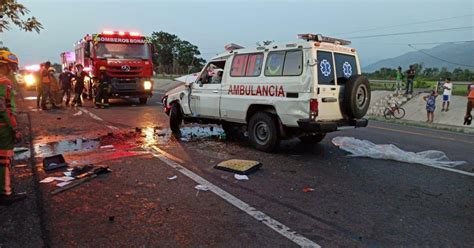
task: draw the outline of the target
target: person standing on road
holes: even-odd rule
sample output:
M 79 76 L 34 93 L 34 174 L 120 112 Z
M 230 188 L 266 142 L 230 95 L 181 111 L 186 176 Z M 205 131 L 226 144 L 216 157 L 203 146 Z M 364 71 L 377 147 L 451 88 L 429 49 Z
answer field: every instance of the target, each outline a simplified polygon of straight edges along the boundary
M 44 63 L 41 63 L 40 65 L 40 69 L 36 72 L 34 73 L 36 80 L 36 84 L 37 100 L 36 98 L 37 105 L 37 109 L 40 109 L 40 104 L 42 97 L 42 92 L 41 75 L 42 70 L 43 72 L 44 67 Z
M 403 77 L 402 68 L 400 65 L 397 69 L 396 80 L 396 94 L 398 95 L 402 93 L 402 79 Z
M 46 104 L 48 100 L 52 103 L 51 88 L 51 78 L 49 70 L 50 66 L 51 68 L 51 64 L 49 61 L 45 62 L 44 67 L 40 72 L 41 81 L 40 79 L 42 95 L 41 100 L 41 107 L 43 110 L 47 110 L 47 108 Z
M 82 107 L 82 95 L 84 88 L 85 78 L 87 77 L 91 78 L 90 77 L 87 72 L 86 73 L 83 69 L 83 65 L 81 64 L 77 64 L 76 67 L 76 73 L 74 77 L 76 81 L 74 90 L 75 92 L 75 96 L 73 101 L 73 105 L 80 107 Z
M 69 70 L 69 68 L 65 67 L 63 72 L 59 75 L 60 86 L 61 88 L 61 94 L 60 99 L 62 104 L 62 102 L 65 96 L 66 96 L 65 106 L 69 106 L 69 102 L 71 97 L 72 85 L 72 80 L 74 76 Z
M 111 91 L 111 82 L 110 78 L 107 74 L 106 67 L 102 66 L 98 69 L 100 70 L 100 74 L 98 78 L 98 84 L 99 82 L 98 91 L 95 100 L 95 107 L 98 108 L 108 108 L 109 106 L 109 95 Z
M 56 70 L 52 67 L 50 67 L 48 71 L 49 71 L 50 75 L 51 83 L 51 97 L 52 95 L 51 101 L 52 107 L 56 109 L 60 107 L 61 103 L 60 98 L 59 100 L 60 94 L 60 86 L 58 81 L 54 74 L 55 74 Z
M 433 123 L 434 118 L 434 114 L 436 107 L 436 98 L 438 95 L 436 91 L 437 90 L 432 90 L 430 95 L 425 96 L 424 99 L 426 102 L 427 120 L 428 123 Z
M 405 93 L 406 95 L 411 94 L 413 94 L 413 86 L 414 80 L 416 73 L 415 69 L 414 69 L 413 65 L 410 65 L 409 70 L 406 71 L 407 83 L 406 87 L 406 91 Z
M 468 86 L 468 91 L 467 96 L 468 100 L 467 103 L 466 112 L 464 120 L 464 125 L 471 125 L 472 121 L 472 117 L 471 113 L 474 106 L 474 83 L 469 85 Z
M 453 85 L 450 78 L 446 78 L 445 82 L 443 86 L 443 99 L 442 110 L 440 111 L 449 111 L 450 100 L 451 98 L 452 93 Z
M 15 194 L 12 192 L 10 176 L 11 164 L 12 158 L 14 154 L 13 150 L 16 139 L 20 139 L 21 135 L 17 130 L 17 124 L 15 114 L 15 110 L 13 84 L 9 77 L 11 77 L 18 66 L 18 58 L 12 53 L 4 50 L 0 50 L 0 205 L 9 205 L 23 199 L 27 196 L 20 194 Z

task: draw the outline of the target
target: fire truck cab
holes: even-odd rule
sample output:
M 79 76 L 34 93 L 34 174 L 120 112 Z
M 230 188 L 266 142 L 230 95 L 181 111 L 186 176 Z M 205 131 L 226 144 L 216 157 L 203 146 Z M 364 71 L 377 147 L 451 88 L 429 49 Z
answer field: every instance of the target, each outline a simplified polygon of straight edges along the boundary
M 79 40 L 75 46 L 75 63 L 84 65 L 84 71 L 88 72 L 93 80 L 86 81 L 85 85 L 84 94 L 91 98 L 95 95 L 95 80 L 99 74 L 99 68 L 104 65 L 107 69 L 107 74 L 111 78 L 112 84 L 111 98 L 138 98 L 141 104 L 146 104 L 148 98 L 152 96 L 153 88 L 153 83 L 152 78 L 153 74 L 152 53 L 152 48 L 151 44 L 146 37 L 134 32 L 110 31 L 105 31 L 99 34 L 86 35 L 83 39 Z

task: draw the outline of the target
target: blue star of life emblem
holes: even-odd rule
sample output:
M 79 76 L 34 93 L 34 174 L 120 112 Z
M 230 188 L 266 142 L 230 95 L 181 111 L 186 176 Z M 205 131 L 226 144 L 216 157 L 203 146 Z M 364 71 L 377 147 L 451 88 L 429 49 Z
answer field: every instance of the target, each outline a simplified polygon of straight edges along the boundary
M 331 66 L 329 62 L 327 61 L 329 60 L 324 59 L 320 64 L 320 70 L 323 75 L 327 77 L 328 76 L 331 74 Z
M 350 63 L 346 62 L 343 65 L 343 73 L 346 78 L 349 78 L 352 74 L 352 65 L 351 67 Z

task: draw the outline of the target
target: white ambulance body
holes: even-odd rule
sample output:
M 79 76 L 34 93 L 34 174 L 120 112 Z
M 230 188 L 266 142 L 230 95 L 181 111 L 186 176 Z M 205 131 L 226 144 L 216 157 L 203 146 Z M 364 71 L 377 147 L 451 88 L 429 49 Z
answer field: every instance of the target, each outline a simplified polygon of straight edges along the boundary
M 297 136 L 304 142 L 320 142 L 326 133 L 339 130 L 344 127 L 365 127 L 369 121 L 361 118 L 366 114 L 370 101 L 370 87 L 367 78 L 362 76 L 358 57 L 355 49 L 347 47 L 350 42 L 318 35 L 307 34 L 298 36 L 305 41 L 287 44 L 273 44 L 263 47 L 247 49 L 233 44 L 226 46 L 226 52 L 210 60 L 194 83 L 186 84 L 167 93 L 164 98 L 165 112 L 170 115 L 170 125 L 173 132 L 178 133 L 181 122 L 212 123 L 222 124 L 226 132 L 231 136 L 236 127 L 245 127 L 252 144 L 259 150 L 268 151 L 274 150 L 281 139 Z

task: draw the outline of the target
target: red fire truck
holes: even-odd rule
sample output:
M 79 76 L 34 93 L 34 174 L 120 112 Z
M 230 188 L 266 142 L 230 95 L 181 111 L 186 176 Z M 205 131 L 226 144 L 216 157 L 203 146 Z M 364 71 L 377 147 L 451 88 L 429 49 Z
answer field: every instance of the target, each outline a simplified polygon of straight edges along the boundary
M 107 69 L 107 72 L 112 82 L 112 87 L 111 98 L 138 98 L 141 104 L 146 104 L 148 98 L 152 96 L 153 88 L 153 83 L 152 79 L 153 74 L 152 53 L 152 48 L 151 44 L 146 37 L 134 32 L 112 31 L 105 31 L 99 34 L 87 35 L 75 44 L 75 62 L 83 65 L 86 72 L 90 73 L 92 78 L 96 77 L 99 73 L 99 68 L 104 65 Z M 95 95 L 94 82 L 86 81 L 85 86 L 85 93 L 90 99 Z

